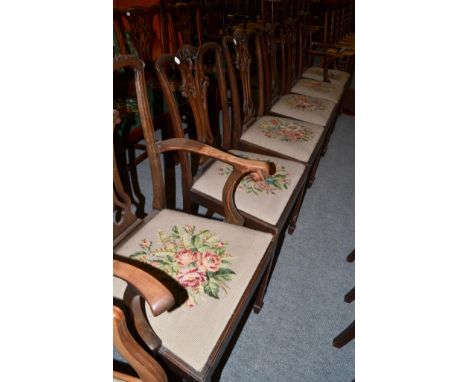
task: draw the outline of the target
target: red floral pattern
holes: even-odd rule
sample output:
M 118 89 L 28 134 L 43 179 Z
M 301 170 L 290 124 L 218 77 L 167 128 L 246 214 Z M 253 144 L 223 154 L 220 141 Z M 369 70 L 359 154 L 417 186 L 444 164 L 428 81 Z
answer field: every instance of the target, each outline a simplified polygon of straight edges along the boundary
M 208 230 L 203 230 L 196 232 L 195 227 L 191 225 L 186 225 L 181 228 L 176 226 L 172 227 L 172 232 L 168 235 L 160 231 L 155 239 L 160 246 L 154 247 L 151 241 L 143 239 L 140 244 L 141 251 L 134 253 L 129 257 L 149 264 L 164 271 L 176 280 L 187 292 L 189 297 L 186 303 L 187 307 L 194 307 L 202 300 L 205 294 L 219 300 L 221 288 L 226 294 L 228 290 L 227 282 L 236 274 L 230 267 L 232 255 L 226 252 L 226 243 L 222 242 L 212 233 Z

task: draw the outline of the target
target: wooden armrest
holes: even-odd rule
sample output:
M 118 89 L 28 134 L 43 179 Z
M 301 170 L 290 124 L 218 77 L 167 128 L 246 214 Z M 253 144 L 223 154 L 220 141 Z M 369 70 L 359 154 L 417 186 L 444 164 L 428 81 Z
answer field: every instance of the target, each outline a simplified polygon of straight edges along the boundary
M 254 160 L 244 159 L 212 147 L 200 142 L 183 138 L 171 138 L 156 144 L 156 152 L 161 153 L 172 151 L 185 151 L 213 158 L 224 162 L 233 166 L 233 171 L 226 181 L 223 190 L 223 200 L 226 222 L 241 225 L 244 223 L 244 219 L 237 210 L 234 199 L 234 193 L 237 186 L 245 175 L 254 172 L 258 174 L 262 180 L 267 175 L 272 175 L 276 172 L 276 168 L 274 164 L 269 162 Z
M 175 299 L 168 289 L 153 276 L 141 269 L 133 265 L 114 259 L 113 262 L 113 275 L 125 281 L 134 287 L 139 293 L 148 303 L 153 315 L 157 316 L 169 309 L 174 305 Z
M 183 138 L 171 138 L 157 143 L 156 147 L 159 153 L 162 153 L 170 151 L 185 151 L 198 154 L 219 160 L 231 165 L 243 173 L 254 172 L 258 172 L 261 176 L 272 175 L 275 173 L 276 169 L 273 163 L 256 160 L 245 159 L 220 150 L 208 145 L 194 140 Z

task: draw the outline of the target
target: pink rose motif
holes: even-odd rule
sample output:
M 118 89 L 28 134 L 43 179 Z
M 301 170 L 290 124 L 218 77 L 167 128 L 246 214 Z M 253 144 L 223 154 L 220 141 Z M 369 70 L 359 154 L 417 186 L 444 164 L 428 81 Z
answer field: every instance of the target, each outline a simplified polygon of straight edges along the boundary
M 305 135 L 303 131 L 294 127 L 289 127 L 291 128 L 285 128 L 281 129 L 281 134 L 287 137 L 297 139 L 302 139 L 304 136 Z
M 205 273 L 201 272 L 196 268 L 191 268 L 180 271 L 177 275 L 176 279 L 183 287 L 196 289 L 203 285 L 207 280 Z
M 196 253 L 193 253 L 192 250 L 188 249 L 183 249 L 179 251 L 175 257 L 176 263 L 180 266 L 184 267 L 188 265 L 196 260 Z
M 204 252 L 202 253 L 198 253 L 197 260 L 198 269 L 202 272 L 208 272 L 206 271 L 214 272 L 218 271 L 220 267 L 221 264 L 221 260 L 220 256 L 215 253 L 209 252 Z

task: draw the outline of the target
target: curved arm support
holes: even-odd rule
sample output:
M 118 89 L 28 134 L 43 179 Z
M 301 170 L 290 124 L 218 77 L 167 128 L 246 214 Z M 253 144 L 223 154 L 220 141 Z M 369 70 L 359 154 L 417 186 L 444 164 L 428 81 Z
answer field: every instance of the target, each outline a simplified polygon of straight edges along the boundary
M 242 225 L 244 220 L 238 211 L 235 205 L 234 196 L 235 189 L 245 175 L 253 172 L 258 173 L 263 180 L 264 176 L 275 174 L 276 168 L 273 163 L 255 160 L 244 159 L 217 149 L 197 141 L 186 139 L 174 138 L 157 143 L 156 148 L 159 153 L 171 151 L 185 151 L 213 158 L 234 166 L 234 170 L 229 177 L 223 189 L 223 200 L 226 222 Z
M 125 281 L 137 290 L 140 295 L 147 301 L 154 316 L 157 316 L 174 306 L 175 300 L 173 296 L 166 287 L 151 275 L 136 266 L 114 259 L 113 262 L 113 275 Z
M 168 380 L 166 374 L 161 366 L 137 343 L 128 330 L 124 313 L 117 307 L 113 305 L 113 329 L 114 345 L 120 354 L 129 362 L 143 382 L 147 382 L 151 381 L 158 382 L 167 382 Z M 114 372 L 114 376 L 118 377 L 124 380 L 131 381 L 138 380 L 135 378 L 122 374 Z

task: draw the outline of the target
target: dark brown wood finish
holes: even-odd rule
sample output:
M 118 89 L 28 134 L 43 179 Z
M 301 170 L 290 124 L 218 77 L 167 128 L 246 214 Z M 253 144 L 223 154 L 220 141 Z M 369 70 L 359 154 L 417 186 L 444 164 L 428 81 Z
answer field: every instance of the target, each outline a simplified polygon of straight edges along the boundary
M 337 348 L 341 348 L 355 338 L 355 322 L 353 319 L 353 322 L 337 336 L 333 339 L 333 346 Z
M 167 20 L 167 24 L 171 42 L 170 49 L 166 52 L 173 54 L 183 45 L 192 45 L 201 46 L 203 39 L 202 20 L 201 7 L 200 3 L 194 1 L 189 3 L 179 2 L 175 4 L 169 4 L 166 6 Z
M 145 62 L 145 74 L 147 83 L 151 79 L 155 79 L 153 64 L 155 57 L 155 51 L 164 52 L 168 50 L 168 45 L 162 8 L 157 5 L 149 7 L 144 7 L 138 6 L 132 7 L 124 11 L 123 14 L 130 27 L 130 33 L 132 41 L 138 53 L 139 58 Z M 159 46 L 155 45 L 159 34 Z M 159 29 L 155 30 L 153 25 L 158 25 Z

